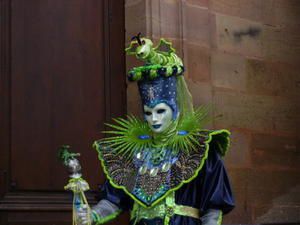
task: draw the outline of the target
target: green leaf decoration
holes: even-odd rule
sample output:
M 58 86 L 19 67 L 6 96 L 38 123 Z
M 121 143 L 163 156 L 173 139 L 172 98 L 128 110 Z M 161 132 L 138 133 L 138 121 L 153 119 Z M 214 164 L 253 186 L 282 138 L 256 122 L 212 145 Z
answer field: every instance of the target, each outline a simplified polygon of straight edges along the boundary
M 172 43 L 168 41 L 163 38 L 161 38 L 159 44 L 153 49 L 157 52 L 164 55 L 169 56 L 172 54 L 170 53 L 174 53 L 177 51 L 172 47 Z
M 67 165 L 69 160 L 77 157 L 80 156 L 80 153 L 74 153 L 69 151 L 71 147 L 68 145 L 63 145 L 59 148 L 58 155 L 58 159 L 61 160 L 64 165 Z
M 136 50 L 139 45 L 137 41 L 133 41 L 131 42 L 129 47 L 125 49 L 126 54 L 129 55 L 134 55 L 136 54 Z

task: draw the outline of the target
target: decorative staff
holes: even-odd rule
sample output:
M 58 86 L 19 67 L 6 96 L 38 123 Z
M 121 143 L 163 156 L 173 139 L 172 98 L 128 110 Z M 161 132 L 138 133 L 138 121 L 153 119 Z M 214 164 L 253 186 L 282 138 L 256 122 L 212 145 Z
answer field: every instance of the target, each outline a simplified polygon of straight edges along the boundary
M 82 177 L 81 170 L 81 166 L 77 157 L 79 157 L 81 153 L 73 153 L 69 151 L 70 146 L 64 144 L 59 150 L 58 157 L 68 169 L 70 178 L 67 185 L 63 188 L 66 190 L 71 190 L 73 193 L 73 225 L 79 225 L 84 224 L 91 225 L 89 216 L 91 216 L 91 209 L 89 206 L 84 192 L 90 189 L 88 184 Z M 83 210 L 87 211 L 88 221 L 81 221 L 79 215 Z

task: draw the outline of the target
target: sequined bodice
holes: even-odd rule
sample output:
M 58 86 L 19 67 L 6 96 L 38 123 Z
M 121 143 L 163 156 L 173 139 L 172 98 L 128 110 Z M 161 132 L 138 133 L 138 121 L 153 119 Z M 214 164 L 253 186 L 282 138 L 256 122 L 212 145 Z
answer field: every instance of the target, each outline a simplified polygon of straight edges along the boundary
M 135 200 L 139 202 L 144 206 L 149 207 L 161 200 L 169 193 L 181 187 L 185 183 L 190 182 L 202 168 L 208 148 L 208 145 L 204 143 L 208 139 L 208 135 L 203 135 L 199 140 L 200 143 L 197 149 L 189 153 L 182 151 L 178 153 L 174 153 L 171 149 L 143 149 L 142 151 L 136 152 L 132 158 L 128 160 L 108 148 L 103 148 L 100 154 L 100 159 L 102 159 L 102 164 L 108 177 L 117 188 L 122 188 Z

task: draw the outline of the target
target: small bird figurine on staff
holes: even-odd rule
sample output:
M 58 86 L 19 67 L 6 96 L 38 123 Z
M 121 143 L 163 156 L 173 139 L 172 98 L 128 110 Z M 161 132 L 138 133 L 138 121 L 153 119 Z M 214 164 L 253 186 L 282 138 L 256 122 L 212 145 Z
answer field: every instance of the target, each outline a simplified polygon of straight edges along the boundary
M 89 206 L 85 195 L 84 192 L 90 189 L 88 184 L 82 177 L 81 170 L 81 166 L 78 159 L 76 158 L 80 156 L 80 153 L 73 153 L 69 151 L 70 147 L 71 146 L 65 145 L 63 145 L 59 150 L 58 158 L 59 156 L 59 158 L 68 169 L 68 170 L 70 174 L 69 176 L 70 178 L 67 185 L 63 188 L 66 190 L 71 190 L 73 193 L 73 225 L 79 225 L 84 224 L 91 225 L 91 223 L 89 222 L 81 221 L 80 217 L 78 215 L 82 210 L 86 210 L 87 211 L 87 215 L 91 216 L 91 209 Z M 92 220 L 87 220 L 90 221 Z

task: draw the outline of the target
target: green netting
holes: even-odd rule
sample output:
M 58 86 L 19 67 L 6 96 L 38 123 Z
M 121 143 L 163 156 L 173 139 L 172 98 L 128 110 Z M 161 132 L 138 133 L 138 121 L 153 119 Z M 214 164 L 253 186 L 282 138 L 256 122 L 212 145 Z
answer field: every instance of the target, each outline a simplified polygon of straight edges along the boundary
M 177 102 L 180 113 L 179 118 L 180 119 L 187 115 L 189 115 L 194 112 L 192 95 L 191 94 L 188 89 L 187 85 L 183 76 L 178 76 L 177 79 Z

